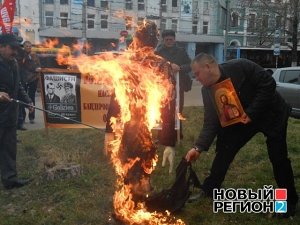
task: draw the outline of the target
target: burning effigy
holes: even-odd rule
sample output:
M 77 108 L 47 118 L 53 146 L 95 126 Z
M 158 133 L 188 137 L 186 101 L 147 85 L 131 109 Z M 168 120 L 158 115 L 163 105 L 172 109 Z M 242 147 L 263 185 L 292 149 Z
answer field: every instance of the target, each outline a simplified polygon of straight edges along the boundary
M 81 73 L 93 76 L 93 79 L 110 87 L 114 90 L 115 99 L 119 106 L 120 112 L 118 116 L 111 118 L 111 123 L 114 133 L 114 139 L 110 144 L 111 147 L 109 153 L 112 162 L 117 176 L 117 181 L 116 190 L 113 199 L 114 211 L 114 215 L 117 220 L 124 224 L 163 225 L 172 224 L 185 224 L 182 220 L 176 219 L 167 212 L 148 212 L 145 202 L 147 195 L 151 190 L 150 176 L 154 169 L 158 160 L 157 147 L 153 142 L 151 130 L 161 122 L 161 112 L 166 113 L 163 109 L 167 109 L 173 106 L 175 97 L 175 79 L 168 62 L 159 56 L 155 55 L 154 50 L 158 40 L 158 32 L 156 24 L 152 22 L 146 21 L 137 28 L 133 41 L 128 50 L 118 54 L 109 53 L 96 56 L 81 55 L 76 57 L 60 57 L 64 62 L 77 67 Z

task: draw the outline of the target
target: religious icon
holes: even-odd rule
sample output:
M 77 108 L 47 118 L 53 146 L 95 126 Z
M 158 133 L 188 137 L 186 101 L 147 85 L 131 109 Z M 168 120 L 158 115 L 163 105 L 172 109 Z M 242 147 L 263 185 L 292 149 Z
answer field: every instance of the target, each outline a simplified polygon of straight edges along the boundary
M 213 96 L 216 107 L 217 113 L 222 127 L 225 127 L 235 123 L 242 122 L 241 116 L 243 115 L 244 111 L 237 94 L 232 83 L 230 78 L 216 84 L 212 87 L 212 96 Z

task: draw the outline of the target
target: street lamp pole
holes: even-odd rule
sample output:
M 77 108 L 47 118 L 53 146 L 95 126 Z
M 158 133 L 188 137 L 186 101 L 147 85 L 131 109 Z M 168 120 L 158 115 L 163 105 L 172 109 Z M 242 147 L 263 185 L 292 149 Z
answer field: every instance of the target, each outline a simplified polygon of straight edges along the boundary
M 159 3 L 159 32 L 160 30 L 159 40 L 161 43 L 162 39 L 162 0 L 160 0 Z
M 224 45 L 224 61 L 227 61 L 227 54 L 228 38 L 228 34 L 230 19 L 229 21 L 230 17 L 230 0 L 226 0 L 226 15 L 225 28 Z
M 87 37 L 87 20 L 86 22 L 87 14 L 86 10 L 87 8 L 87 0 L 83 0 L 82 15 L 82 37 L 83 47 L 82 45 L 83 49 L 81 50 L 85 50 L 85 54 L 88 54 Z

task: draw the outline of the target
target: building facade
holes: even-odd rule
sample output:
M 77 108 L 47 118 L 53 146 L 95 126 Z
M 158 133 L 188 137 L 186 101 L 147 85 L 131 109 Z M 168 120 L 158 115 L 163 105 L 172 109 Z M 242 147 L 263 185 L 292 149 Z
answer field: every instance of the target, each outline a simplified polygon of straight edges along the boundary
M 204 51 L 212 53 L 222 60 L 224 38 L 223 34 L 224 26 L 222 16 L 224 16 L 224 8 L 221 1 L 195 0 L 184 1 L 180 0 L 130 0 L 104 1 L 86 0 L 86 8 L 83 0 L 44 0 L 41 5 L 41 21 L 40 36 L 44 38 L 57 37 L 70 41 L 65 39 L 83 38 L 87 38 L 92 45 L 95 51 L 109 50 L 111 47 L 111 43 L 116 43 L 120 37 L 120 32 L 126 30 L 129 34 L 134 32 L 134 29 L 138 23 L 143 21 L 145 18 L 153 20 L 159 25 L 161 31 L 164 29 L 172 29 L 176 31 L 176 37 L 178 42 L 186 48 L 192 58 L 198 51 Z
M 233 0 L 228 0 L 229 4 L 229 16 L 228 39 L 227 46 L 254 47 L 269 48 L 274 47 L 275 36 L 278 32 L 280 36 L 280 44 L 283 46 L 291 46 L 292 20 L 292 7 L 290 1 L 280 0 L 266 0 L 262 1 L 256 0 L 249 4 L 249 1 Z M 298 25 L 298 34 L 300 31 L 300 19 Z
M 22 37 L 25 40 L 31 41 L 33 43 L 38 43 L 40 39 L 39 33 L 39 29 L 40 25 L 39 20 L 40 15 L 39 12 L 39 0 L 16 0 L 15 17 L 14 15 L 13 29 L 12 29 L 15 34 Z M 4 0 L 0 0 L 0 3 L 4 2 Z
M 176 38 L 180 46 L 185 47 L 192 59 L 198 52 L 206 52 L 215 55 L 219 62 L 223 61 L 225 20 L 226 13 L 225 0 L 21 0 L 17 0 L 15 20 L 20 33 L 24 39 L 32 41 L 34 43 L 39 43 L 48 38 L 58 38 L 62 44 L 71 44 L 78 40 L 87 39 L 92 47 L 92 52 L 107 50 L 111 50 L 117 45 L 122 31 L 126 31 L 130 34 L 134 33 L 136 25 L 146 19 L 150 19 L 154 21 L 158 24 L 160 31 L 167 29 L 172 29 L 176 31 Z

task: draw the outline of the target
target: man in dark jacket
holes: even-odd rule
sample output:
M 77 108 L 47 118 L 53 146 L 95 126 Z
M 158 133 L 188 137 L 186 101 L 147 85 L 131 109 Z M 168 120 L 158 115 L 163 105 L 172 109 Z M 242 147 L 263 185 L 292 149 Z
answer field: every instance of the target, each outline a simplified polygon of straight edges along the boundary
M 171 63 L 171 67 L 174 74 L 179 73 L 179 112 L 178 116 L 180 120 L 186 119 L 182 116 L 182 112 L 184 104 L 184 92 L 191 90 L 191 79 L 188 74 L 191 70 L 190 65 L 191 60 L 186 52 L 184 48 L 176 47 L 175 31 L 171 30 L 165 30 L 162 32 L 163 44 L 157 47 L 156 54 L 160 55 Z M 162 118 L 165 123 L 167 129 L 163 129 L 167 132 L 160 132 L 159 136 L 160 144 L 166 146 L 164 152 L 163 156 L 162 165 L 164 168 L 166 161 L 169 161 L 171 165 L 174 161 L 175 155 L 175 146 L 177 137 L 176 132 L 172 130 L 175 127 L 167 124 L 175 123 L 174 118 L 170 118 L 170 115 L 175 115 L 176 108 L 175 105 L 175 100 L 174 103 L 170 108 L 169 111 L 174 111 L 170 113 L 164 113 L 165 108 L 162 112 Z M 182 125 L 180 122 L 180 138 L 183 139 L 182 129 Z M 170 135 L 166 133 L 174 133 L 174 135 Z M 172 171 L 171 166 L 169 172 Z
M 251 61 L 244 59 L 231 60 L 219 66 L 213 57 L 204 53 L 201 53 L 195 57 L 192 63 L 192 70 L 196 79 L 203 84 L 202 92 L 204 107 L 204 122 L 203 127 L 197 140 L 194 147 L 187 152 L 186 157 L 188 161 L 196 160 L 202 151 L 208 150 L 215 137 L 217 137 L 216 146 L 216 155 L 213 162 L 210 175 L 205 180 L 203 184 L 203 190 L 208 196 L 213 196 L 213 189 L 220 187 L 225 177 L 227 171 L 236 154 L 256 133 L 261 132 L 265 135 L 269 158 L 272 164 L 275 179 L 279 188 L 287 188 L 287 212 L 283 217 L 289 217 L 295 214 L 298 197 L 295 187 L 292 167 L 288 156 L 286 139 L 288 119 L 290 112 L 290 108 L 276 90 L 276 84 L 274 80 L 263 68 Z M 232 83 L 245 112 L 241 117 L 241 122 L 222 128 L 220 124 L 218 116 L 216 112 L 211 89 L 213 85 L 226 79 L 230 77 Z
M 38 84 L 39 78 L 39 72 L 41 71 L 40 62 L 36 54 L 31 51 L 32 47 L 32 45 L 30 41 L 25 41 L 23 44 L 24 49 L 22 54 L 19 58 L 20 74 L 24 87 L 33 103 L 35 106 L 35 96 Z M 30 123 L 34 123 L 35 115 L 35 110 L 28 115 Z M 25 108 L 23 108 L 22 113 L 23 118 L 25 121 L 26 113 Z
M 19 98 L 23 101 L 29 104 L 32 104 L 31 100 L 25 92 L 22 86 L 20 86 L 20 80 L 17 63 L 15 58 L 17 53 L 17 49 L 19 45 L 15 36 L 11 34 L 0 35 L 0 159 L 1 179 L 3 184 L 6 189 L 9 189 L 23 186 L 27 184 L 29 180 L 17 178 L 16 163 L 16 152 L 17 148 L 16 143 L 16 131 L 18 107 L 17 103 L 10 100 Z
M 165 30 L 162 32 L 163 44 L 157 47 L 156 52 L 156 53 L 164 58 L 170 62 L 171 62 L 171 66 L 174 73 L 180 72 L 179 73 L 179 90 L 180 96 L 179 111 L 181 114 L 183 109 L 184 103 L 184 91 L 189 91 L 191 87 L 190 84 L 191 79 L 188 74 L 191 70 L 190 64 L 191 60 L 188 55 L 184 48 L 183 48 L 176 46 L 175 32 L 172 30 Z

